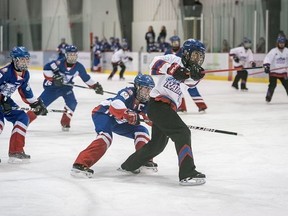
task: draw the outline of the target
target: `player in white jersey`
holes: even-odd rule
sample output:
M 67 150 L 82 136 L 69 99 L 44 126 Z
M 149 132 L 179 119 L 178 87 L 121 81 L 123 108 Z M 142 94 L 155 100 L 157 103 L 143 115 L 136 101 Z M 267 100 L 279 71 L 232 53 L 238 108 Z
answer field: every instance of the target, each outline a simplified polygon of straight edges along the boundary
M 119 78 L 120 80 L 124 80 L 124 73 L 126 69 L 126 67 L 125 63 L 129 61 L 133 61 L 133 58 L 127 55 L 128 47 L 128 45 L 127 44 L 123 44 L 121 48 L 114 52 L 112 56 L 111 63 L 113 68 L 111 73 L 110 74 L 108 78 L 108 80 L 112 80 L 113 77 L 117 71 L 119 65 L 121 69 L 119 73 Z
M 231 49 L 229 53 L 230 56 L 233 57 L 233 64 L 235 69 L 237 69 L 237 73 L 231 86 L 238 90 L 239 88 L 238 83 L 241 79 L 241 84 L 240 86 L 241 90 L 245 91 L 249 90 L 248 89 L 246 85 L 248 74 L 247 70 L 243 70 L 243 68 L 246 68 L 251 66 L 254 67 L 256 66 L 251 48 L 252 43 L 250 39 L 246 38 L 244 38 L 242 44 L 242 46 Z
M 277 38 L 277 47 L 271 49 L 264 59 L 263 63 L 264 71 L 269 74 L 269 83 L 267 92 L 266 97 L 266 101 L 269 102 L 271 101 L 274 91 L 277 85 L 277 79 L 279 79 L 284 87 L 286 91 L 286 92 L 288 96 L 288 81 L 287 77 L 288 57 L 288 48 L 285 47 L 286 42 L 286 38 L 282 36 L 281 36 Z M 283 69 L 275 70 L 270 72 L 270 67 L 275 68 L 280 68 L 284 67 Z
M 179 173 L 179 181 L 181 185 L 197 185 L 205 183 L 205 175 L 197 171 L 194 162 L 191 145 L 191 131 L 176 112 L 182 101 L 183 95 L 180 86 L 184 81 L 191 78 L 196 81 L 201 79 L 205 76 L 201 72 L 205 70 L 201 67 L 204 60 L 205 54 L 205 48 L 202 42 L 194 39 L 189 39 L 183 43 L 183 54 L 181 58 L 173 54 L 155 57 L 150 65 L 150 70 L 152 75 L 160 75 L 158 82 L 151 92 L 147 112 L 149 119 L 153 121 L 151 140 L 142 148 L 133 154 L 123 163 L 119 169 L 132 172 L 136 170 L 148 161 L 162 152 L 166 147 L 169 137 L 175 144 L 175 146 L 178 157 Z

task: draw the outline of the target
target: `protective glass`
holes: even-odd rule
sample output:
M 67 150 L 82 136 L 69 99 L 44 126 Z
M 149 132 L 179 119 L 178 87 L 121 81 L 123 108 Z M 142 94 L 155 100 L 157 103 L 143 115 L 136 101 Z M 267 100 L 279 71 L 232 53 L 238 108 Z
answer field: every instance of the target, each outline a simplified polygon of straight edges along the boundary
M 75 64 L 77 61 L 78 57 L 78 53 L 76 52 L 67 52 L 66 55 L 66 59 L 69 64 Z
M 27 70 L 30 63 L 30 57 L 16 57 L 18 58 L 14 58 L 13 61 L 16 69 L 20 71 L 25 71 Z
M 143 86 L 139 86 L 137 90 L 137 97 L 136 97 L 139 101 L 143 102 L 147 102 L 150 98 L 150 93 L 152 89 L 151 87 Z

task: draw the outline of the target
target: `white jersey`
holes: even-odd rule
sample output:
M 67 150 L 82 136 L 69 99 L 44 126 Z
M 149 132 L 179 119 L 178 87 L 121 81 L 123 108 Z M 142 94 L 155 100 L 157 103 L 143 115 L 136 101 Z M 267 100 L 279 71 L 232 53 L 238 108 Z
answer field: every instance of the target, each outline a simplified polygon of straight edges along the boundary
M 181 58 L 173 54 L 167 54 L 169 55 L 160 56 L 156 56 L 151 63 L 149 67 L 151 75 L 160 75 L 157 83 L 150 93 L 150 97 L 154 98 L 161 99 L 161 101 L 166 101 L 167 99 L 174 104 L 176 108 L 178 108 L 182 102 L 183 94 L 180 87 L 181 81 L 176 80 L 173 76 L 167 73 L 167 69 L 174 63 L 175 63 L 183 67 L 183 65 L 181 61 Z
M 240 47 L 232 48 L 229 53 L 229 55 L 234 55 L 238 57 L 239 59 L 239 63 L 233 61 L 233 66 L 236 67 L 241 67 L 241 66 L 245 68 L 246 67 L 250 67 L 252 62 L 254 62 L 254 58 L 251 49 L 247 49 L 247 50 L 242 46 Z
M 282 51 L 276 47 L 272 49 L 271 49 L 264 59 L 263 64 L 270 64 L 270 68 L 273 70 L 273 68 L 277 68 L 286 67 L 288 66 L 288 48 L 285 47 Z M 272 71 L 274 73 L 283 74 L 283 73 L 287 74 L 287 70 L 286 68 L 278 70 Z
M 125 63 L 126 62 L 128 61 L 128 57 L 126 53 L 123 49 L 118 49 L 120 50 L 115 51 L 112 56 L 111 62 L 113 63 L 117 63 L 121 61 Z

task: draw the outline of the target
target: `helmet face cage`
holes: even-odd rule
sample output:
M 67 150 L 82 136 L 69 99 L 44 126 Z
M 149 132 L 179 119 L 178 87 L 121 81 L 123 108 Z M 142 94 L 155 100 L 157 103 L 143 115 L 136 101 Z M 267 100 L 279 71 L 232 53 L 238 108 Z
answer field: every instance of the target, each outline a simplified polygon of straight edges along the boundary
M 136 88 L 136 98 L 141 102 L 147 102 L 150 98 L 150 93 L 152 89 L 155 85 L 154 81 L 150 75 L 144 75 L 140 74 L 136 76 L 134 80 L 134 84 Z
M 30 54 L 26 48 L 21 46 L 22 47 L 15 47 L 11 50 L 10 55 L 10 56 L 12 59 L 14 66 L 17 71 L 26 71 L 30 62 Z
M 77 62 L 78 56 L 78 50 L 76 46 L 71 45 L 66 47 L 66 51 L 65 55 L 67 63 L 71 64 L 75 64 Z
M 202 65 L 205 59 L 205 47 L 202 42 L 199 41 L 194 39 L 189 39 L 183 43 L 183 49 L 182 62 L 185 67 L 186 67 L 190 66 L 194 64 Z

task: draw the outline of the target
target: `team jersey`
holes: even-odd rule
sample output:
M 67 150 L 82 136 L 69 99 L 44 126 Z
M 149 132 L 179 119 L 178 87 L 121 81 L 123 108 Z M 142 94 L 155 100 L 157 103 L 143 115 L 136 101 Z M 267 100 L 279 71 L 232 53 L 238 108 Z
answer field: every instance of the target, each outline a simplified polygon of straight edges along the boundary
M 60 75 L 64 78 L 63 84 L 73 84 L 73 79 L 78 76 L 89 86 L 91 87 L 92 86 L 96 83 L 86 71 L 86 70 L 82 64 L 78 62 L 75 63 L 72 67 L 68 67 L 66 61 L 65 57 L 64 59 L 61 59 L 53 61 L 48 63 L 44 66 L 43 71 L 44 77 L 45 77 L 43 85 L 45 86 L 49 86 L 53 85 L 53 78 L 54 72 L 58 71 Z
M 252 62 L 254 62 L 254 58 L 251 49 L 247 49 L 247 50 L 242 46 L 240 47 L 232 48 L 229 53 L 230 56 L 236 55 L 239 59 L 239 61 L 238 63 L 234 61 L 233 62 L 234 67 L 250 67 Z
M 173 54 L 167 54 L 169 55 L 160 56 L 156 56 L 151 63 L 149 67 L 151 75 L 160 75 L 157 83 L 150 93 L 150 97 L 154 98 L 161 101 L 169 103 L 172 102 L 172 107 L 175 108 L 179 108 L 180 104 L 182 103 L 183 93 L 182 93 L 180 85 L 182 82 L 177 80 L 171 75 L 167 73 L 167 69 L 174 63 L 179 64 L 182 68 L 183 66 L 181 59 L 181 58 Z M 184 81 L 186 85 L 186 82 L 192 85 L 193 79 L 188 79 Z M 193 84 L 196 85 L 194 82 Z
M 25 103 L 30 104 L 36 102 L 37 100 L 32 91 L 29 84 L 30 75 L 28 70 L 20 73 L 23 73 L 19 76 L 14 69 L 14 67 L 13 63 L 10 64 L 0 69 L 0 95 L 1 95 L 7 98 L 11 98 L 11 96 L 17 89 L 22 99 Z
M 115 51 L 112 56 L 111 62 L 113 63 L 124 62 L 124 63 L 128 61 L 128 57 L 126 53 L 127 52 L 122 49 L 118 49 L 120 50 Z
M 122 119 L 124 112 L 128 109 L 133 111 L 144 116 L 146 115 L 147 111 L 147 102 L 143 103 L 144 102 L 139 102 L 136 98 L 136 88 L 134 87 L 126 87 L 118 92 L 116 96 L 112 98 L 109 98 L 101 102 L 99 106 L 95 107 L 92 112 L 94 113 L 97 112 L 107 114 L 115 117 L 115 118 L 119 124 L 127 122 L 125 119 Z
M 287 68 L 285 68 L 273 71 L 273 67 L 274 68 L 277 68 L 288 67 L 288 48 L 285 47 L 281 52 L 276 46 L 275 48 L 271 49 L 264 59 L 263 64 L 270 64 L 270 67 L 272 70 L 270 73 L 270 75 L 274 75 L 279 76 L 279 75 L 285 77 L 287 76 Z

